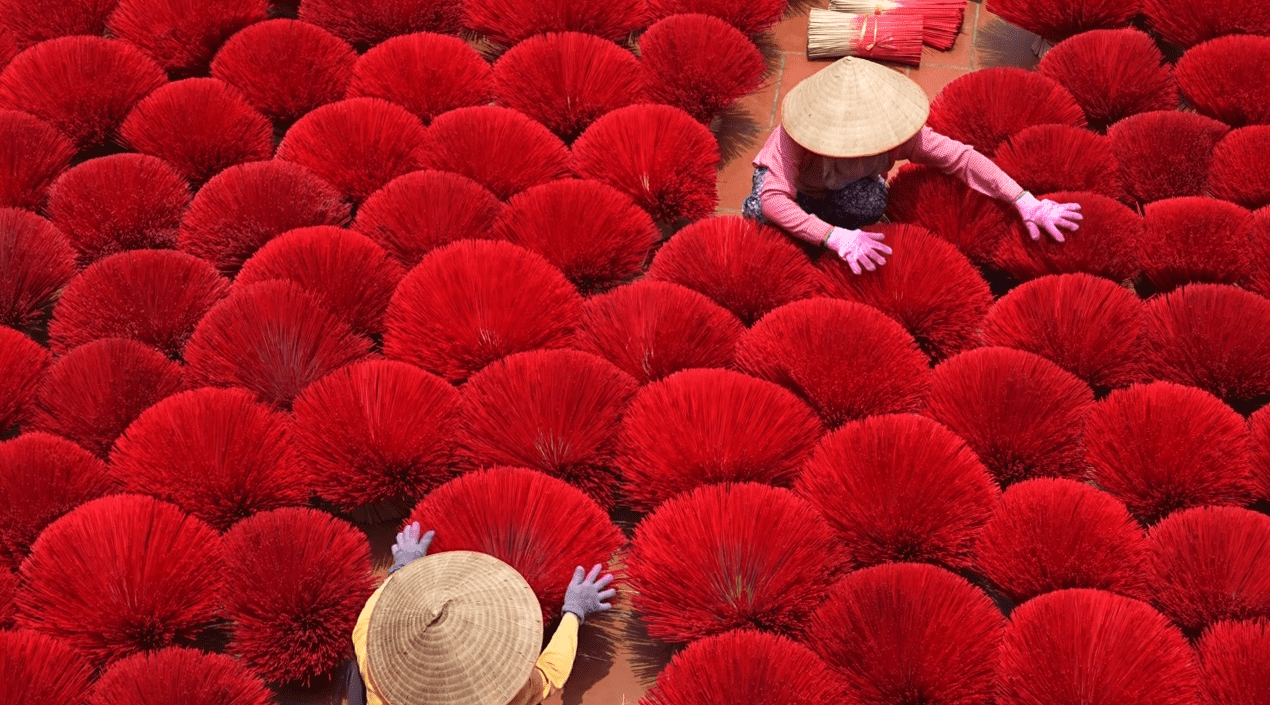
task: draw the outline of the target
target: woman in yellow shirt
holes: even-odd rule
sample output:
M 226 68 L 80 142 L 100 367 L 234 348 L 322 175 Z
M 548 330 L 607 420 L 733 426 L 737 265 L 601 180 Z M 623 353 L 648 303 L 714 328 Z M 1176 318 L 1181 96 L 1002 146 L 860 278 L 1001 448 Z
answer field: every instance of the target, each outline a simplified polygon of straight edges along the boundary
M 608 610 L 615 591 L 607 588 L 613 576 L 598 577 L 602 567 L 596 564 L 588 575 L 578 566 L 566 593 L 561 623 L 547 648 L 537 655 L 542 639 L 541 609 L 531 588 L 513 568 L 488 555 L 457 551 L 425 557 L 434 532 L 421 536 L 416 522 L 399 534 L 392 549 L 396 560 L 385 581 L 368 600 L 354 628 L 352 637 L 356 659 L 348 671 L 348 705 L 535 705 L 564 686 L 570 674 L 576 652 L 579 627 L 589 613 Z

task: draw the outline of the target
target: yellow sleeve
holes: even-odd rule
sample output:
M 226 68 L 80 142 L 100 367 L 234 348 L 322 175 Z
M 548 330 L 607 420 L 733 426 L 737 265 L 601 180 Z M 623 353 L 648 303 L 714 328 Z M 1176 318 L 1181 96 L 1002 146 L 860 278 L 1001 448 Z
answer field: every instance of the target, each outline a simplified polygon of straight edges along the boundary
M 576 655 L 580 622 L 577 616 L 571 613 L 565 613 L 560 624 L 548 645 L 536 662 L 536 669 L 543 675 L 543 700 L 554 692 L 562 689 L 570 675 Z
M 363 680 L 367 705 L 382 705 L 382 700 L 374 689 L 368 671 L 367 634 L 371 615 L 384 587 L 382 584 L 369 598 L 359 616 L 352 633 L 352 640 L 354 647 L 356 661 Z

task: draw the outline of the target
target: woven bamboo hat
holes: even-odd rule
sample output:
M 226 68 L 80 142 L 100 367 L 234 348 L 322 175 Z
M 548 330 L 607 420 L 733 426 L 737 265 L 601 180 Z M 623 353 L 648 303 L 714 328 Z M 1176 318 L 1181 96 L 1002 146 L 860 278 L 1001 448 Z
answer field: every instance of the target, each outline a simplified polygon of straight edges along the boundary
M 393 705 L 504 705 L 527 684 L 543 641 L 542 612 L 532 589 L 514 568 L 488 555 L 454 550 L 413 561 L 396 573 L 384 588 L 370 616 L 367 644 L 369 670 L 377 690 Z
M 795 142 L 814 153 L 835 158 L 864 157 L 886 152 L 907 141 L 923 127 L 929 113 L 929 101 L 922 88 L 902 74 L 868 60 L 855 57 L 846 57 L 802 81 L 789 92 L 784 100 L 782 124 L 786 132 Z

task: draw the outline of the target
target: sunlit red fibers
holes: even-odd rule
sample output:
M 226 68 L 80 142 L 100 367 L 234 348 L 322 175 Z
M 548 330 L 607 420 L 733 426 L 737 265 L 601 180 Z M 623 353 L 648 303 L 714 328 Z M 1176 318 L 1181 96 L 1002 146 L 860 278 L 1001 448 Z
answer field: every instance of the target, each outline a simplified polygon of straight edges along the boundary
M 20 51 L 15 37 L 10 30 L 0 25 L 0 72 L 4 69 Z
M 1122 194 L 1118 164 L 1108 138 L 1090 130 L 1063 125 L 1036 125 L 1019 132 L 1004 143 L 997 151 L 994 161 L 1023 187 L 1036 194 L 1046 194 L 1058 191 L 1089 191 L 1113 198 L 1120 198 Z
M 1143 303 L 1130 289 L 1103 278 L 1085 274 L 1048 275 L 1023 284 L 995 302 L 982 323 L 981 334 L 984 345 L 1014 348 L 1036 354 L 1053 362 L 1097 389 L 1124 387 L 1141 379 L 1139 336 L 1143 328 Z
M 1142 9 L 1149 26 L 1169 42 L 1185 49 L 1214 38 L 1230 34 L 1270 34 L 1270 9 L 1258 3 L 1248 3 L 1237 0 L 1216 0 L 1212 2 L 1194 3 L 1187 0 L 1144 0 Z
M 230 166 L 241 163 L 269 159 L 273 153 L 272 127 L 267 119 L 250 105 L 232 86 L 214 78 L 195 78 L 170 83 L 156 90 L 137 104 L 120 127 L 120 140 L 132 150 L 163 159 L 193 184 L 200 185 Z
M 57 302 L 49 328 L 49 343 L 54 353 L 61 355 L 79 345 L 103 338 L 130 338 L 156 348 L 171 358 L 179 359 L 184 345 L 203 316 L 229 292 L 229 284 L 211 264 L 182 252 L 170 250 L 135 250 L 109 256 L 89 266 L 63 290 Z
M 1254 485 L 1254 494 L 1257 499 L 1270 500 L 1270 409 L 1264 408 L 1251 416 L 1249 420 L 1252 442 L 1251 450 L 1252 454 L 1252 477 Z
M 1052 42 L 1059 42 L 1069 37 L 1093 30 L 1124 27 L 1140 12 L 1142 0 L 1000 0 L 992 0 L 984 7 L 1007 21 Z
M 47 349 L 15 329 L 0 326 L 0 437 L 8 437 L 15 427 L 22 428 L 28 421 L 33 411 L 33 404 L 39 386 L 52 359 Z
M 925 413 L 963 438 L 1002 486 L 1037 477 L 1081 477 L 1086 469 L 1082 439 L 1085 417 L 1094 404 L 1093 392 L 1085 383 L 1051 362 L 1031 353 L 1004 348 L 979 348 L 957 356 L 937 366 L 931 380 Z
M 1149 203 L 1145 209 L 1145 226 L 1140 254 L 1143 273 L 1157 291 L 1165 293 L 1187 283 L 1245 284 L 1250 272 L 1249 253 L 1254 223 L 1251 213 L 1238 205 L 1206 197 L 1183 197 Z
M 537 350 L 508 356 L 473 375 L 463 387 L 461 447 L 466 462 L 473 467 L 508 466 L 526 467 L 557 477 L 583 490 L 606 510 L 612 507 L 617 476 L 613 468 L 613 446 L 622 415 L 637 386 L 634 380 L 602 358 L 574 350 Z
M 298 120 L 287 132 L 277 150 L 277 158 L 307 167 L 358 203 L 395 178 L 423 167 L 425 151 L 425 130 L 417 118 L 404 109 L 378 98 L 354 98 L 319 107 Z
M 972 190 L 957 178 L 944 174 L 935 167 L 915 164 L 902 165 L 889 185 L 887 217 L 893 222 L 918 225 L 954 245 L 974 263 L 981 265 L 991 262 L 1000 242 L 1023 231 L 1023 225 L 1012 207 Z
M 462 3 L 455 0 L 400 0 L 390 3 L 368 3 L 361 0 L 304 0 L 300 2 L 299 19 L 316 25 L 359 48 L 371 47 L 395 36 L 426 32 L 458 33 Z
M 1146 534 L 1119 500 L 1085 483 L 1072 480 L 1047 478 L 1023 481 L 1008 488 L 979 534 L 974 549 L 974 569 L 1016 605 L 1042 594 L 1070 588 L 1095 588 L 1137 598 L 1145 597 L 1144 577 L 1147 543 Z
M 221 538 L 212 528 L 169 504 L 148 497 L 123 494 L 101 498 L 82 505 L 53 523 L 38 537 L 20 571 L 22 583 L 17 596 L 19 626 L 67 640 L 93 667 L 101 667 L 135 653 L 191 642 L 210 625 L 218 612 L 223 576 Z M 92 551 L 81 550 L 85 536 L 91 536 L 97 548 Z
M 773 309 L 812 296 L 815 289 L 816 272 L 805 253 L 781 231 L 738 216 L 711 217 L 683 228 L 660 249 L 648 270 L 647 279 L 672 282 L 701 293 L 737 316 L 745 325 L 752 325 Z
M 1194 654 L 1181 633 L 1149 605 L 1130 598 L 1099 590 L 1071 589 L 1039 596 L 1013 611 L 1001 645 L 996 694 L 998 705 L 1196 705 L 1199 682 Z
M 1234 202 L 1252 210 L 1270 206 L 1270 129 L 1270 124 L 1250 126 L 1231 131 L 1214 149 L 1209 183 L 1214 197 Z
M 0 325 L 30 331 L 40 328 L 59 292 L 75 274 L 74 253 L 66 239 L 58 229 L 47 221 L 27 211 L 0 207 Z
M 1178 107 L 1178 92 L 1172 69 L 1151 37 L 1140 30 L 1128 28 L 1084 32 L 1061 42 L 1044 56 L 1039 67 L 1040 73 L 1056 81 L 1067 89 L 1084 111 L 1090 126 L 1101 129 L 1131 115 L 1156 110 L 1172 110 Z
M 0 630 L 10 630 L 14 625 L 15 606 L 13 602 L 17 585 L 17 575 L 6 568 L 0 568 Z M 0 663 L 3 663 L 4 656 L 0 656 Z M 0 646 L 0 651 L 5 647 Z
M 380 247 L 368 238 L 356 232 L 331 226 L 315 226 L 290 231 L 268 242 L 246 261 L 234 281 L 235 289 L 270 280 L 290 280 L 318 298 L 327 311 L 343 319 L 358 334 L 369 337 L 382 335 L 384 312 L 405 270 Z
M 626 561 L 634 606 L 652 636 L 670 643 L 683 643 L 741 628 L 753 628 L 795 637 L 806 632 L 809 613 L 824 599 L 826 586 L 838 575 L 841 565 L 840 548 L 832 530 L 813 507 L 790 491 L 759 484 L 706 485 L 666 501 L 639 523 Z
M 1042 124 L 1061 124 L 1082 128 L 1087 124 L 1084 112 L 1069 92 L 1058 83 L 1038 73 L 1015 68 L 989 68 L 961 76 L 946 86 L 931 104 L 928 124 L 935 131 L 971 145 L 991 157 L 1001 144 L 1025 128 Z M 1124 4 L 1117 0 L 1110 0 L 1118 5 Z
M 630 34 L 649 25 L 646 4 L 640 0 L 612 0 L 605 2 L 591 2 L 587 0 L 469 0 L 463 3 L 463 27 L 482 35 L 494 43 L 510 46 L 539 34 L 561 32 L 577 32 L 595 35 L 614 42 L 625 42 Z
M 711 214 L 718 203 L 716 178 L 720 155 L 717 142 L 709 130 L 683 111 L 669 106 L 640 104 L 618 109 L 597 120 L 573 144 L 573 170 L 580 176 L 605 182 L 627 193 L 657 221 L 671 223 L 682 220 L 698 220 Z
M 273 701 L 272 693 L 263 681 L 238 660 L 222 654 L 208 653 L 194 648 L 171 647 L 132 655 L 107 669 L 93 688 L 85 705 L 145 705 L 151 703 L 181 703 L 185 705 L 266 705 Z
M 110 457 L 112 475 L 130 492 L 147 494 L 172 503 L 222 532 L 241 519 L 263 511 L 301 504 L 308 498 L 309 482 L 293 449 L 287 417 L 256 401 L 250 393 L 236 389 L 201 388 L 169 397 L 141 413 L 119 438 Z
M 311 476 L 317 494 L 347 511 L 373 504 L 403 499 L 412 504 L 452 475 L 461 399 L 458 391 L 446 381 L 405 363 L 383 360 L 370 360 L 345 366 L 308 386 L 294 401 L 292 432 L 299 459 Z
M 1270 77 L 1264 69 L 1270 61 L 1270 37 L 1237 34 L 1213 39 L 1188 50 L 1177 63 L 1177 80 L 1183 94 L 1195 111 L 1236 128 L 1248 125 L 1270 123 Z M 1270 10 L 1265 13 L 1270 21 Z
M 370 351 L 370 341 L 355 334 L 345 322 L 323 308 L 319 299 L 291 281 L 273 280 L 237 289 L 227 298 L 216 305 L 198 324 L 185 349 L 186 368 L 191 387 L 202 385 L 240 387 L 251 391 L 262 401 L 281 409 L 289 409 L 293 399 L 303 388 L 334 370 L 365 357 Z
M 285 232 L 298 228 L 319 225 L 343 226 L 349 220 L 350 208 L 336 189 L 303 166 L 280 160 L 270 160 L 231 167 L 215 177 L 201 188 L 182 218 L 178 240 L 180 249 L 212 262 L 225 274 L 235 274 L 244 261 L 269 240 Z
M 1265 701 L 1266 685 L 1270 680 L 1270 663 L 1265 658 L 1265 654 L 1270 653 L 1270 620 L 1261 619 L 1253 621 L 1223 621 L 1212 625 L 1196 643 L 1205 705 L 1240 705 Z
M 1192 113 L 1177 111 L 1155 111 L 1129 117 L 1112 126 L 1107 133 L 1119 166 L 1121 181 L 1130 202 L 1147 203 L 1168 198 L 1205 195 L 1208 188 L 1210 166 L 1215 145 L 1227 134 L 1229 128 L 1220 122 Z
M 107 456 L 114 441 L 141 412 L 163 399 L 183 389 L 182 368 L 155 349 L 133 340 L 117 338 L 105 338 L 81 345 L 60 358 L 50 369 L 41 387 L 35 403 L 37 411 L 30 427 L 70 439 L 101 458 Z
M 119 0 L 85 0 L 69 3 L 62 0 L 0 0 L 0 27 L 12 33 L 21 49 L 46 40 L 64 36 L 77 35 L 100 36 L 104 34 L 107 19 Z
M 736 366 L 744 372 L 782 385 L 808 401 L 815 408 L 828 428 L 835 428 L 846 422 L 877 414 L 920 411 L 931 383 L 930 364 L 911 336 L 898 324 L 880 312 L 863 304 L 818 298 L 788 304 L 770 313 L 742 336 L 737 346 Z
M 969 567 L 974 540 L 1001 495 L 987 471 L 963 441 L 946 428 L 926 418 L 914 415 L 884 415 L 846 424 L 821 440 L 799 477 L 796 487 L 825 517 L 841 537 L 851 567 L 858 568 L 888 562 L 926 562 L 958 569 Z
M 1270 325 L 1270 301 L 1244 290 L 1231 286 L 1211 284 L 1191 284 L 1147 302 L 1144 315 L 1145 327 L 1141 342 L 1145 373 L 1149 378 L 1197 387 L 1215 395 L 1239 411 L 1249 412 L 1262 405 L 1270 395 L 1270 338 L 1246 334 Z
M 348 44 L 313 24 L 289 19 L 275 19 L 251 25 L 230 37 L 216 54 L 211 66 L 211 75 L 234 86 L 256 109 L 279 125 L 289 125 L 315 108 L 343 99 L 358 56 Z
M 880 705 L 912 701 L 985 705 L 992 703 L 993 678 L 997 661 L 997 650 L 1005 620 L 988 596 L 966 580 L 937 566 L 907 563 L 892 563 L 856 571 L 828 588 L 826 601 L 811 616 L 807 642 L 846 682 L 846 695 L 856 703 Z
M 1175 513 L 1151 529 L 1147 575 L 1153 602 L 1177 624 L 1194 635 L 1218 621 L 1270 617 L 1270 567 L 1263 558 L 1270 549 L 1270 516 L 1237 507 L 1201 507 Z
M 167 81 L 161 68 L 140 51 L 126 43 L 97 36 L 72 36 L 45 41 L 16 57 L 0 75 L 0 107 L 29 113 L 49 123 L 68 137 L 82 150 L 104 146 L 113 139 L 120 124 L 138 101 Z
M 754 35 L 769 29 L 781 19 L 787 9 L 788 3 L 777 0 L 650 0 L 649 7 L 653 20 L 659 20 L 673 15 L 690 14 L 707 14 L 720 18 L 747 35 Z
M 413 172 L 397 178 L 367 198 L 359 208 L 352 228 L 372 238 L 400 263 L 408 269 L 419 263 L 428 252 L 458 240 L 471 239 L 489 239 L 491 230 L 502 208 L 502 203 L 481 185 L 466 177 L 449 172 L 424 170 Z
M 7 147 L 0 155 L 0 207 L 10 207 L 36 211 L 43 207 L 50 187 L 56 178 L 66 170 L 75 154 L 75 149 L 71 142 L 50 125 L 29 114 L 10 110 L 0 110 L 0 142 Z
M 801 471 L 823 429 L 812 410 L 790 392 L 774 384 L 729 370 L 684 370 L 645 387 L 634 397 L 622 420 L 616 463 L 622 478 L 627 503 L 640 510 L 650 510 L 674 496 L 703 485 L 730 482 L 757 482 L 790 488 Z
M 242 28 L 267 18 L 269 0 L 218 0 L 212 3 L 201 0 L 119 0 L 118 6 L 108 19 L 107 26 L 112 37 L 139 47 L 171 74 L 204 74 L 215 53 L 228 38 Z
M 386 357 L 413 364 L 458 384 L 490 363 L 514 353 L 543 348 L 558 348 L 568 346 L 578 319 L 582 299 L 572 285 L 542 257 L 514 245 L 499 241 L 465 240 L 433 251 L 408 273 L 395 292 L 387 312 L 383 351 Z
M 747 36 L 721 19 L 705 14 L 671 15 L 655 23 L 639 38 L 640 64 L 648 100 L 678 107 L 705 124 L 737 100 L 755 90 L 762 81 L 766 71 L 766 62 L 761 52 Z
M 393 37 L 366 52 L 354 65 L 347 89 L 347 97 L 377 97 L 399 105 L 414 114 L 426 125 L 441 114 L 457 108 L 488 104 L 494 96 L 493 74 L 488 62 L 461 38 L 447 35 L 422 32 Z
M 625 194 L 603 183 L 588 180 L 566 179 L 533 187 L 510 198 L 492 230 L 494 236 L 538 253 L 559 269 L 581 292 L 588 293 L 605 290 L 640 275 L 653 247 L 660 241 L 660 233 L 649 216 Z
M 1066 233 L 1065 242 L 1055 242 L 1048 233 L 1042 231 L 1038 240 L 1032 240 L 1025 230 L 1017 229 L 1013 235 L 1003 239 L 994 258 L 996 265 L 1020 281 L 1050 274 L 1064 274 L 1080 272 L 1102 276 L 1117 282 L 1133 278 L 1140 269 L 1140 249 L 1143 236 L 1144 224 L 1142 217 L 1123 204 L 1111 198 L 1089 192 L 1059 192 L 1046 194 L 1045 198 L 1061 203 L 1075 203 L 1080 205 L 1083 218 L 1077 231 Z
M 818 262 L 820 292 L 824 295 L 873 306 L 901 324 L 932 359 L 943 359 L 978 345 L 978 329 L 992 302 L 991 291 L 979 272 L 955 247 L 918 226 L 899 224 L 877 224 L 869 229 L 885 235 L 885 242 L 895 251 L 887 259 L 887 265 L 863 276 L 854 275 L 846 264 L 836 257 L 823 257 Z
M 454 172 L 470 178 L 484 186 L 503 201 L 531 187 L 569 176 L 569 152 L 562 141 L 543 126 L 523 114 L 509 108 L 493 106 L 474 106 L 449 111 L 433 121 L 428 132 L 428 142 L 421 161 L 426 168 Z
M 1251 232 L 1251 245 L 1249 252 L 1250 275 L 1247 284 L 1248 289 L 1270 299 L 1270 209 L 1262 209 L 1254 215 L 1254 223 Z
M 31 546 L 45 527 L 82 503 L 101 497 L 117 488 L 103 462 L 70 441 L 43 433 L 33 432 L 24 434 L 0 444 L 0 571 L 6 570 L 6 566 L 16 567 L 27 555 Z
M 574 344 L 579 349 L 604 357 L 642 384 L 659 380 L 681 370 L 696 368 L 727 368 L 732 364 L 736 343 L 745 328 L 734 315 L 701 294 L 673 283 L 641 280 L 587 300 L 583 305 Z
M 541 123 L 566 142 L 571 143 L 597 119 L 607 113 L 640 101 L 644 96 L 644 82 L 641 76 L 641 62 L 631 51 L 601 37 L 575 32 L 565 32 L 535 36 L 517 44 L 496 62 L 493 74 L 495 92 L 499 104 L 518 110 Z
M 64 642 L 31 630 L 2 630 L 0 634 L 0 670 L 6 677 L 0 680 L 0 697 L 11 703 L 27 702 L 45 705 L 80 705 L 90 690 L 92 671 L 81 655 Z
M 594 501 L 580 490 L 560 480 L 527 469 L 502 467 L 468 473 L 437 488 L 415 507 L 407 522 L 419 522 L 421 529 L 437 531 L 430 551 L 437 553 L 461 549 L 489 554 L 518 570 L 537 595 L 545 621 L 558 615 L 572 571 L 577 567 L 609 563 L 615 551 L 626 543 L 623 535 Z
M 821 705 L 839 700 L 844 685 L 810 649 L 792 639 L 755 630 L 746 629 L 728 632 L 694 642 L 676 655 L 658 676 L 656 684 L 641 700 L 641 705 L 708 705 L 720 703 L 752 705 L 769 693 L 780 693 L 784 705 Z
M 170 249 L 176 247 L 181 218 L 191 200 L 189 186 L 173 168 L 158 158 L 137 154 L 117 154 L 85 161 L 63 174 L 50 189 L 47 210 L 50 219 L 67 237 L 77 253 L 79 262 L 85 265 L 121 251 L 143 249 Z
M 365 602 L 374 588 L 370 546 L 364 533 L 351 524 L 312 508 L 289 508 L 259 514 L 241 521 L 224 534 L 225 566 L 225 613 L 232 624 L 229 650 L 258 675 L 273 683 L 298 682 L 305 685 L 343 665 L 351 655 L 349 636 Z

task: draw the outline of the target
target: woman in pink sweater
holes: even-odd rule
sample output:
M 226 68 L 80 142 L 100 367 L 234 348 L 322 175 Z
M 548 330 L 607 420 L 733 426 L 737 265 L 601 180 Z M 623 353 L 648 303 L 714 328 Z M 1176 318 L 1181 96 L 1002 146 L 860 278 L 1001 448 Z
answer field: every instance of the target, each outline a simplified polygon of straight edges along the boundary
M 832 249 L 858 274 L 884 264 L 892 249 L 883 243 L 884 235 L 859 229 L 880 220 L 887 203 L 885 177 L 898 159 L 931 165 L 965 182 L 969 187 L 992 198 L 1013 203 L 1035 241 L 1043 230 L 1058 242 L 1064 241 L 1062 230 L 1076 231 L 1082 218 L 1079 204 L 1062 204 L 1033 197 L 983 154 L 924 126 L 930 105 L 922 89 L 903 75 L 863 59 L 846 57 L 802 82 L 788 93 L 783 105 L 783 124 L 775 130 L 755 159 L 754 189 L 742 207 L 745 215 L 780 227 L 801 240 Z

